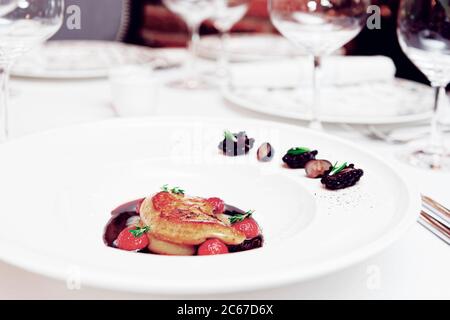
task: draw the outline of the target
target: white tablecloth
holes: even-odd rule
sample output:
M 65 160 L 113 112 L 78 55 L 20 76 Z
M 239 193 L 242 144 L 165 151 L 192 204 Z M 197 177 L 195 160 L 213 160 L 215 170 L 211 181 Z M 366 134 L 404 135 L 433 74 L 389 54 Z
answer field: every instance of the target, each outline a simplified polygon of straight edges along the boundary
M 287 299 L 364 299 L 419 298 L 450 299 L 450 254 L 449 247 L 417 223 L 404 237 L 382 253 L 348 269 L 314 280 L 276 289 L 230 295 L 178 297 L 173 298 L 184 298 Z M 13 96 L 11 110 L 12 132 L 13 136 L 20 136 L 47 129 L 85 122 L 111 118 L 116 116 L 111 107 L 108 80 L 55 81 L 14 79 L 12 83 Z M 53 298 L 68 299 L 142 299 L 169 298 L 161 295 L 147 295 L 110 291 L 82 286 L 80 290 L 69 290 L 65 282 L 48 278 L 27 272 L 6 263 L 0 262 L 0 299 L 49 299 Z M 215 90 L 197 92 L 175 91 L 162 86 L 159 91 L 157 115 L 189 115 L 270 119 L 269 117 L 250 112 L 227 104 Z M 449 173 L 436 173 L 419 170 L 399 164 L 399 168 L 405 173 L 412 183 L 419 184 L 422 192 L 450 207 Z M 394 161 L 393 153 L 400 147 L 390 146 L 384 143 L 372 141 L 357 133 L 346 131 L 338 126 L 326 126 L 330 132 L 347 137 L 373 150 L 381 152 Z M 164 77 L 177 71 L 165 71 L 160 73 Z M 276 119 L 280 121 L 301 125 L 303 123 Z

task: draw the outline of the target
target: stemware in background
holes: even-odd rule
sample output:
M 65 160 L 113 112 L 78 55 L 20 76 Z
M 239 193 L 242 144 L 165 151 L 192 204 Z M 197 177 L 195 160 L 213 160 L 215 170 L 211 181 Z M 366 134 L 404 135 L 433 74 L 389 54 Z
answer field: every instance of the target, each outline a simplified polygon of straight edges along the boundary
M 173 81 L 169 84 L 171 87 L 185 89 L 203 89 L 209 87 L 208 83 L 201 79 L 196 68 L 196 49 L 199 38 L 199 29 L 202 22 L 212 17 L 214 12 L 215 5 L 214 0 L 163 0 L 163 3 L 173 12 L 182 18 L 186 23 L 191 35 L 189 46 L 190 55 L 186 64 L 187 74 L 185 78 Z
M 64 0 L 17 0 L 17 7 L 0 18 L 0 108 L 2 119 L 0 140 L 7 140 L 9 133 L 8 107 L 9 89 L 8 85 L 11 67 L 15 59 L 33 47 L 45 41 L 58 31 L 62 24 L 64 13 Z
M 313 80 L 312 84 L 313 92 L 313 102 L 311 106 L 311 118 L 310 127 L 316 129 L 322 129 L 320 118 L 320 90 L 319 75 L 322 57 L 333 52 L 345 44 L 357 35 L 361 30 L 365 22 L 367 14 L 367 8 L 370 4 L 370 0 L 269 0 L 269 9 L 271 20 L 280 33 L 297 46 L 303 49 L 312 59 L 314 63 Z
M 0 16 L 2 16 L 14 10 L 17 6 L 19 0 L 0 0 Z
M 225 85 L 229 78 L 229 71 L 228 66 L 229 62 L 228 49 L 227 43 L 228 45 L 229 32 L 233 25 L 243 18 L 248 9 L 250 0 L 215 0 L 215 7 L 214 14 L 211 20 L 214 26 L 219 31 L 220 43 L 219 54 L 217 58 L 216 76 L 224 80 Z
M 450 153 L 446 148 L 439 122 L 439 118 L 445 94 L 445 88 L 450 81 L 450 2 L 446 0 L 402 0 L 400 4 L 397 32 L 400 44 L 404 52 L 413 62 L 428 78 L 436 92 L 435 95 L 433 116 L 431 122 L 431 131 L 429 140 L 414 147 L 412 152 L 408 151 L 407 159 L 411 164 L 422 167 L 434 169 L 450 169 Z

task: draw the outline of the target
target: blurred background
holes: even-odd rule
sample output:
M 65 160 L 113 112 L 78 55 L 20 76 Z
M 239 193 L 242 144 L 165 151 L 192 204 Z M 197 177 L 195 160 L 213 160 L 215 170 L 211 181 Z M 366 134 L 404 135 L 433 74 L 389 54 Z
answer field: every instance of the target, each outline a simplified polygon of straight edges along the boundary
M 188 31 L 184 21 L 167 9 L 160 0 L 141 0 L 137 1 L 125 0 L 66 0 L 66 6 L 76 5 L 81 8 L 82 16 L 82 28 L 78 30 L 69 30 L 63 27 L 53 39 L 80 39 L 103 40 L 114 40 L 152 47 L 185 47 L 188 40 Z M 395 63 L 397 70 L 396 76 L 424 83 L 428 83 L 426 78 L 409 60 L 402 51 L 397 40 L 396 29 L 396 23 L 399 0 L 372 0 L 372 4 L 380 5 L 381 11 L 381 29 L 368 30 L 366 26 L 361 33 L 352 41 L 345 46 L 345 55 L 382 55 L 390 57 Z M 250 7 L 245 17 L 231 28 L 233 33 L 278 33 L 268 17 L 267 0 L 251 0 Z M 218 33 L 211 22 L 205 21 L 200 28 L 201 35 L 206 35 Z

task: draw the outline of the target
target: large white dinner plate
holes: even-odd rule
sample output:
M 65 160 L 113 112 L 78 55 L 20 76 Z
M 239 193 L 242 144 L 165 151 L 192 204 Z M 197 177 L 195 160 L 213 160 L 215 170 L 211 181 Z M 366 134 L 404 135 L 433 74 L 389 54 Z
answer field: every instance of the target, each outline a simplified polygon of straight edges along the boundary
M 349 142 L 306 129 L 276 123 L 245 120 L 233 120 L 148 118 L 144 119 L 113 120 L 66 128 L 35 135 L 9 142 L 0 146 L 0 216 L 0 259 L 37 273 L 70 281 L 79 280 L 81 284 L 130 291 L 175 294 L 192 294 L 249 290 L 277 286 L 317 277 L 354 264 L 380 251 L 402 235 L 416 219 L 420 206 L 420 198 L 389 163 Z M 263 248 L 234 254 L 215 256 L 176 257 L 134 253 L 106 247 L 102 241 L 102 231 L 112 209 L 123 202 L 152 194 L 165 183 L 182 187 L 190 194 L 204 196 L 219 196 L 229 203 L 244 209 L 256 209 L 254 216 L 261 226 L 266 241 Z M 319 181 L 306 178 L 303 171 L 284 168 L 281 161 L 282 154 L 292 146 L 307 146 L 318 149 L 320 158 L 353 162 L 366 172 L 359 184 L 343 191 L 329 191 L 322 188 Z M 248 155 L 235 158 L 224 157 L 218 153 L 217 146 L 224 128 L 235 131 L 245 130 L 256 139 L 256 146 Z M 255 156 L 256 148 L 262 141 L 270 141 L 275 149 L 275 159 L 269 163 L 259 163 Z
M 158 58 L 152 49 L 144 47 L 117 42 L 109 41 L 79 40 L 57 40 L 50 41 L 41 46 L 34 49 L 24 56 L 19 59 L 15 64 L 12 71 L 12 75 L 22 77 L 38 78 L 61 79 L 96 78 L 107 77 L 110 68 L 120 65 L 129 64 L 139 64 L 150 63 Z
M 337 86 L 326 86 L 321 89 L 321 106 L 320 117 L 323 122 L 334 123 L 365 124 L 377 125 L 406 123 L 422 121 L 430 118 L 432 114 L 433 91 L 430 87 L 411 81 L 397 78 L 390 81 L 370 81 L 357 84 Z M 226 100 L 238 107 L 256 112 L 284 118 L 308 121 L 312 118 L 309 109 L 312 101 L 311 90 L 305 87 L 296 88 L 270 87 L 245 87 L 224 88 L 223 93 Z

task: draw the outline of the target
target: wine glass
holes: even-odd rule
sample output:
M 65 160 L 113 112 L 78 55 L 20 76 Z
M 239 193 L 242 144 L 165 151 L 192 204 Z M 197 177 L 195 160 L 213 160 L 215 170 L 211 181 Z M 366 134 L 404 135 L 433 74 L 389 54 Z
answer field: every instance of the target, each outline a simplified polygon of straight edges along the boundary
M 1 140 L 7 140 L 9 133 L 8 108 L 9 88 L 8 86 L 11 67 L 15 59 L 33 47 L 41 43 L 49 38 L 58 31 L 62 24 L 64 12 L 64 0 L 17 0 L 17 7 L 0 18 L 0 106 L 2 121 Z
M 18 1 L 19 0 L 0 0 L 0 16 L 2 16 L 12 11 L 17 7 Z
M 228 63 L 229 65 L 228 49 L 227 45 L 229 36 L 229 32 L 233 25 L 243 18 L 248 9 L 250 0 L 215 0 L 215 7 L 214 14 L 211 20 L 215 28 L 219 31 L 220 37 L 220 44 L 219 55 L 217 59 L 217 67 L 216 76 L 224 79 L 226 84 L 229 77 Z
M 187 62 L 187 77 L 183 79 L 177 80 L 169 84 L 171 87 L 185 89 L 204 89 L 209 87 L 208 83 L 201 79 L 200 78 L 196 69 L 196 49 L 199 38 L 199 28 L 202 22 L 213 16 L 215 5 L 215 0 L 163 0 L 163 3 L 173 12 L 182 18 L 186 23 L 191 35 L 191 39 L 189 45 L 190 56 Z
M 450 169 L 450 155 L 445 145 L 443 135 L 439 121 L 440 112 L 444 106 L 445 88 L 450 81 L 450 2 L 446 0 L 402 0 L 400 4 L 397 31 L 400 44 L 404 52 L 421 71 L 426 75 L 435 91 L 434 108 L 429 139 L 425 142 L 419 141 L 413 143 L 413 150 L 408 151 L 407 159 L 412 165 L 433 169 Z
M 370 4 L 370 0 L 269 0 L 269 9 L 271 20 L 280 33 L 311 56 L 314 64 L 313 81 L 313 102 L 311 106 L 311 118 L 310 127 L 316 129 L 322 129 L 320 118 L 320 90 L 319 75 L 322 57 L 333 52 L 345 44 L 353 38 L 360 32 L 367 17 L 367 8 Z

